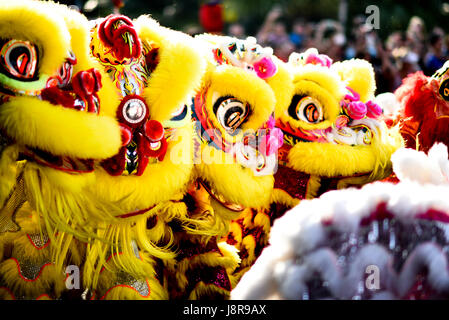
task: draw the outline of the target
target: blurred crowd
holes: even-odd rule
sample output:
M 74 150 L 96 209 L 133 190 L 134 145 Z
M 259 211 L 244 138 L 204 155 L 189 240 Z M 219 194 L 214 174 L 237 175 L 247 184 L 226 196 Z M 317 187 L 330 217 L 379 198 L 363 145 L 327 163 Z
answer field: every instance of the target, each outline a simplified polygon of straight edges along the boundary
M 347 25 L 351 29 L 347 30 L 337 21 L 333 20 L 309 21 L 303 18 L 298 18 L 293 21 L 286 18 L 281 6 L 275 6 L 268 13 L 257 34 L 247 33 L 243 23 L 235 23 L 225 26 L 221 4 L 223 0 L 208 0 L 206 4 L 202 5 L 199 14 L 201 25 L 194 25 L 186 26 L 183 31 L 193 35 L 205 32 L 222 34 L 224 30 L 228 35 L 243 39 L 250 35 L 255 35 L 261 45 L 272 47 L 279 58 L 287 62 L 291 52 L 302 52 L 309 48 L 314 47 L 334 60 L 339 61 L 354 58 L 362 58 L 371 62 L 376 72 L 378 90 L 377 93 L 392 92 L 401 84 L 402 80 L 410 73 L 421 70 L 429 76 L 442 67 L 445 61 L 449 59 L 449 36 L 442 28 L 436 27 L 428 29 L 422 19 L 416 16 L 411 18 L 407 30 L 394 31 L 386 38 L 381 39 L 377 31 L 367 24 L 365 15 L 355 16 Z M 122 0 L 102 1 L 114 4 L 114 12 L 118 14 L 119 8 L 124 5 Z M 82 8 L 85 0 L 58 0 Z
M 402 79 L 410 73 L 421 70 L 427 75 L 431 75 L 442 66 L 449 57 L 449 37 L 439 26 L 427 31 L 422 19 L 416 16 L 411 18 L 407 31 L 396 31 L 390 34 L 386 40 L 382 41 L 376 30 L 365 23 L 366 16 L 357 16 L 352 19 L 352 28 L 347 33 L 338 21 L 330 20 L 323 20 L 319 22 L 313 22 L 298 18 L 288 28 L 281 10 L 275 7 L 268 14 L 256 37 L 261 45 L 273 47 L 275 55 L 287 62 L 289 55 L 293 52 L 301 52 L 312 47 L 329 56 L 335 61 L 339 61 L 354 58 L 361 58 L 370 61 L 375 69 L 378 87 L 377 93 L 392 92 L 401 84 Z M 228 26 L 227 34 L 239 38 L 246 38 L 244 25 L 235 23 Z

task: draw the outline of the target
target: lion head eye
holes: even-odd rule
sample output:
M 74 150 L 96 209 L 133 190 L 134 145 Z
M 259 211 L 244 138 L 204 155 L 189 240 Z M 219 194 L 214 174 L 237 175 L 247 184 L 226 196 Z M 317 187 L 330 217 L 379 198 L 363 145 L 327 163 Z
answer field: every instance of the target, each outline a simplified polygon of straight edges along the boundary
M 13 39 L 4 43 L 0 51 L 0 59 L 1 71 L 10 77 L 21 80 L 30 80 L 35 79 L 38 59 L 37 50 L 35 45 L 27 41 L 17 40 Z
M 318 123 L 323 121 L 323 109 L 321 103 L 316 99 L 309 96 L 302 96 L 296 95 L 293 99 L 291 104 L 289 108 L 289 114 L 292 118 L 296 120 L 301 120 L 313 124 Z
M 185 119 L 188 113 L 189 107 L 186 105 L 182 105 L 181 107 L 171 114 L 172 118 L 171 117 L 171 121 L 180 121 Z
M 242 125 L 247 119 L 249 114 L 250 108 L 248 104 L 244 103 L 237 99 L 233 97 L 220 97 L 215 103 L 213 108 L 216 116 L 220 124 L 228 133 L 232 133 Z

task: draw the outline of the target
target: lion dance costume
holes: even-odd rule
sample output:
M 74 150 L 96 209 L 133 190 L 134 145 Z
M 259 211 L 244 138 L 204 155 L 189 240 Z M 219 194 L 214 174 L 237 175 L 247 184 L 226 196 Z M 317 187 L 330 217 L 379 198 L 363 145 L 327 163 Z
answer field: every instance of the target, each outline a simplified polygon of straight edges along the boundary
M 250 267 L 262 250 L 267 245 L 270 227 L 276 219 L 303 200 L 318 197 L 327 191 L 362 185 L 389 176 L 391 172 L 390 155 L 403 144 L 400 134 L 393 129 L 389 129 L 380 118 L 382 111 L 378 105 L 372 102 L 376 88 L 372 66 L 365 60 L 352 60 L 332 64 L 331 59 L 324 55 L 320 55 L 315 49 L 310 49 L 302 54 L 293 53 L 285 67 L 290 75 L 280 87 L 282 91 L 278 96 L 275 113 L 277 127 L 283 131 L 284 142 L 279 152 L 279 167 L 274 176 L 275 182 L 270 206 L 264 210 L 246 212 L 233 222 L 226 240 L 237 247 L 243 260 L 236 274 L 237 280 Z
M 433 145 L 437 142 L 442 142 L 449 147 L 449 133 L 448 135 L 449 119 L 449 62 L 446 62 L 444 66 L 431 77 L 427 77 L 421 72 L 417 72 L 408 76 L 400 87 L 395 92 L 396 97 L 400 104 L 396 119 L 392 123 L 399 123 L 401 132 L 408 148 L 416 149 L 428 152 Z
M 116 112 L 116 116 L 122 131 L 122 146 L 117 154 L 101 162 L 96 171 L 96 183 L 90 191 L 101 201 L 118 205 L 120 213 L 114 217 L 116 221 L 98 227 L 98 238 L 108 240 L 113 245 L 106 245 L 100 240 L 96 240 L 87 250 L 85 273 L 86 288 L 95 288 L 92 298 L 105 299 L 169 299 L 168 289 L 163 280 L 162 262 L 175 256 L 171 248 L 174 244 L 171 224 L 182 225 L 184 220 L 188 221 L 187 208 L 182 200 L 193 168 L 192 156 L 193 146 L 192 141 L 193 129 L 189 107 L 194 91 L 199 85 L 205 64 L 192 45 L 187 43 L 191 40 L 187 35 L 161 27 L 157 22 L 144 15 L 133 21 L 124 16 L 112 15 L 97 21 L 92 29 L 91 53 L 101 64 L 105 73 L 112 79 L 120 98 Z
M 0 296 L 4 299 L 55 299 L 66 295 L 65 276 L 65 266 L 70 264 L 81 265 L 85 247 L 80 243 L 95 232 L 96 223 L 107 220 L 109 216 L 99 217 L 87 213 L 107 211 L 103 205 L 85 189 L 95 181 L 95 161 L 113 156 L 119 149 L 121 138 L 120 129 L 114 118 L 116 96 L 112 84 L 96 62 L 89 55 L 89 32 L 87 19 L 63 6 L 32 1 L 16 1 L 0 3 L 1 25 L 1 55 L 0 88 L 1 93 L 0 122 L 2 145 L 0 152 L 1 169 L 0 271 Z
M 242 277 L 233 298 L 264 298 L 377 297 L 368 292 L 359 292 L 342 273 L 359 278 L 361 268 L 374 261 L 368 255 L 383 260 L 382 269 L 393 260 L 390 283 L 382 283 L 381 297 L 434 297 L 446 293 L 446 276 L 419 273 L 430 257 L 442 265 L 447 261 L 438 248 L 448 245 L 437 231 L 435 242 L 427 239 L 438 221 L 446 223 L 447 206 L 432 206 L 433 199 L 447 189 L 446 154 L 442 145 L 430 149 L 435 142 L 447 143 L 449 104 L 449 62 L 431 78 L 419 73 L 409 76 L 395 94 L 402 107 L 398 119 L 385 119 L 379 106 L 373 102 L 376 88 L 373 69 L 367 61 L 357 59 L 335 63 L 314 49 L 292 54 L 287 64 L 276 58 L 270 48 L 262 48 L 253 37 L 243 40 L 209 34 L 194 37 L 163 27 L 147 15 L 133 20 L 118 14 L 91 21 L 79 13 L 52 2 L 21 0 L 0 3 L 0 299 L 227 299 Z M 423 194 L 421 212 L 411 203 L 406 217 L 385 192 L 402 194 L 394 184 L 379 183 L 356 190 L 335 190 L 357 187 L 388 177 L 392 171 L 391 155 L 403 145 L 402 134 L 408 147 L 428 152 L 429 156 L 408 149 L 397 154 L 395 172 L 404 187 Z M 443 171 L 442 186 L 433 187 L 411 184 L 405 159 L 417 162 L 428 161 L 424 174 L 436 160 L 442 171 L 430 175 L 433 180 Z M 355 213 L 341 209 L 341 203 L 358 196 L 368 204 Z M 80 287 L 74 290 L 67 287 L 68 267 L 80 268 Z M 413 230 L 422 230 L 423 239 L 411 239 L 404 218 L 413 222 Z M 273 272 L 276 263 L 287 264 L 286 274 Z M 291 230 L 285 237 L 300 234 L 298 238 L 284 240 L 283 230 Z M 320 243 L 328 244 L 332 249 L 323 252 Z M 266 248 L 273 224 L 272 244 Z M 402 257 L 393 256 L 392 250 L 400 250 Z M 313 215 L 323 207 L 318 220 Z M 361 239 L 349 238 L 356 232 Z M 349 221 L 350 231 L 342 221 Z M 321 204 L 330 199 L 329 207 Z
M 277 149 L 282 140 L 280 131 L 274 128 L 273 112 L 276 98 L 270 83 L 279 77 L 276 62 L 271 50 L 258 45 L 253 38 L 239 40 L 227 37 L 205 34 L 195 38 L 207 64 L 207 68 L 201 86 L 193 102 L 192 111 L 196 131 L 195 144 L 194 172 L 188 197 L 190 198 L 190 216 L 203 222 L 196 229 L 176 234 L 180 254 L 166 266 L 169 273 L 169 282 L 175 284 L 172 298 L 228 298 L 235 283 L 232 273 L 238 266 L 240 259 L 232 246 L 220 240 L 227 233 L 230 221 L 238 216 L 244 208 L 262 206 L 268 203 L 273 184 L 273 171 L 276 165 Z
M 193 167 L 191 159 L 193 130 L 187 105 L 200 81 L 204 64 L 194 49 L 186 44 L 190 40 L 186 35 L 160 27 L 153 19 L 143 16 L 133 22 L 124 16 L 111 16 L 91 24 L 81 15 L 65 7 L 50 3 L 22 1 L 12 4 L 2 3 L 1 12 L 4 16 L 1 84 L 2 178 L 1 263 L 0 267 L 1 293 L 4 298 L 58 298 L 79 292 L 65 290 L 65 265 L 74 265 L 82 268 L 84 298 L 101 299 L 164 299 L 169 295 L 157 275 L 157 258 L 173 257 L 163 236 L 167 219 L 179 216 L 185 206 L 180 201 Z M 22 32 L 9 27 L 11 21 L 27 30 Z M 43 36 L 52 31 L 52 38 Z M 161 220 L 155 216 L 160 211 Z

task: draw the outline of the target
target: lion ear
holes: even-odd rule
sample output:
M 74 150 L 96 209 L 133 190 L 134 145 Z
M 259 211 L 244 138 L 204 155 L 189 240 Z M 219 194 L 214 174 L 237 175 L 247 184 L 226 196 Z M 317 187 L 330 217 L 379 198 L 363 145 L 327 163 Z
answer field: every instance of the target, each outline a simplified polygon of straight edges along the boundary
M 359 94 L 362 102 L 366 102 L 373 99 L 375 94 L 376 88 L 375 74 L 372 65 L 368 61 L 360 59 L 353 59 L 345 61 L 334 63 L 331 68 L 337 72 L 344 83 L 347 86 Z

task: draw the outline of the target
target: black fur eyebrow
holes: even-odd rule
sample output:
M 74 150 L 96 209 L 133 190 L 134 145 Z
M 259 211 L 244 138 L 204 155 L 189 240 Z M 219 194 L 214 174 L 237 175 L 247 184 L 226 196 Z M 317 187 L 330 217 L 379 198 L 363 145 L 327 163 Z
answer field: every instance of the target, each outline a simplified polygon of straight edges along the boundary
M 184 108 L 182 112 L 178 115 L 172 118 L 171 117 L 171 121 L 178 121 L 182 120 L 186 117 L 188 110 L 188 106 L 186 105 L 184 105 Z
M 288 109 L 288 112 L 290 116 L 296 120 L 299 120 L 299 118 L 296 112 L 296 107 L 299 102 L 305 97 L 307 97 L 304 95 L 295 95 L 292 99 L 292 101 Z
M 213 111 L 216 115 L 219 106 L 220 106 L 222 102 L 226 100 L 231 98 L 234 99 L 235 99 L 235 97 L 228 95 L 226 96 L 225 96 L 218 98 L 216 102 L 214 103 L 213 107 Z

